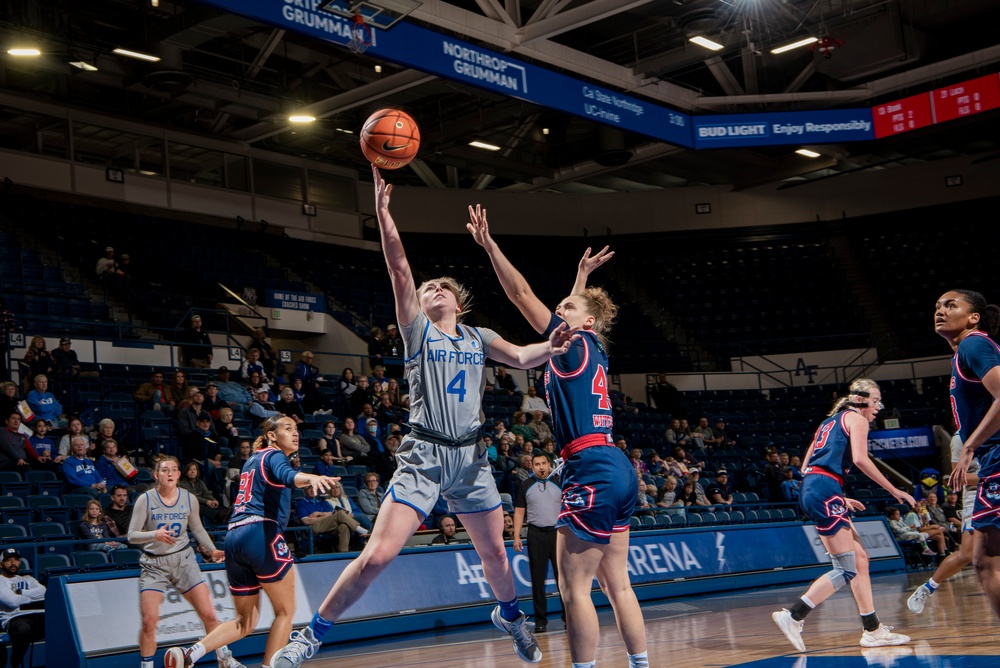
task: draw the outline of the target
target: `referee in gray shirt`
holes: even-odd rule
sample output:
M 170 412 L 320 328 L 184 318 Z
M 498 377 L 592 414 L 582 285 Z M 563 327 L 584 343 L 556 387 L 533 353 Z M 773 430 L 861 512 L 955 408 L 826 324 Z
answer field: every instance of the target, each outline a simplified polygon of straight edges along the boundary
M 535 631 L 539 633 L 547 631 L 547 603 L 545 585 L 549 563 L 551 563 L 554 576 L 558 583 L 558 573 L 556 559 L 556 524 L 561 508 L 561 488 L 557 480 L 549 480 L 552 465 L 544 453 L 538 452 L 532 458 L 532 476 L 522 482 L 517 489 L 514 504 L 514 536 L 513 547 L 517 552 L 522 552 L 521 530 L 526 518 L 528 527 L 527 548 L 532 587 L 535 623 Z

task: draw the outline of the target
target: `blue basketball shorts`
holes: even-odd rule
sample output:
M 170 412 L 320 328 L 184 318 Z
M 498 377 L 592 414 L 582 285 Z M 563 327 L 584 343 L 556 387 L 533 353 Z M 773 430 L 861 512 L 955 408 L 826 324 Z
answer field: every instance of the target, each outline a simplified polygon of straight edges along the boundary
M 838 481 L 826 475 L 811 473 L 804 476 L 801 492 L 800 503 L 801 508 L 806 516 L 815 523 L 818 534 L 826 536 L 833 535 L 844 528 L 852 529 L 842 487 Z
M 624 453 L 616 446 L 593 446 L 579 450 L 564 463 L 562 485 L 562 507 L 556 526 L 569 528 L 581 540 L 601 544 L 608 544 L 613 533 L 629 531 L 629 521 L 638 497 L 638 484 L 635 470 Z
M 226 537 L 224 548 L 226 559 L 225 564 L 231 593 L 234 597 L 258 594 L 261 583 L 273 583 L 283 579 L 293 564 L 293 557 L 277 524 L 272 521 L 261 521 L 235 527 L 229 531 Z

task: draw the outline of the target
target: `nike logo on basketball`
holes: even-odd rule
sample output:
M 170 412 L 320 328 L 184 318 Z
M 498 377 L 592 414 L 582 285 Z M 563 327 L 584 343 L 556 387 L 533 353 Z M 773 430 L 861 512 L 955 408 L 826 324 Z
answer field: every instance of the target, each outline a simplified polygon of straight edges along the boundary
M 400 145 L 391 145 L 388 140 L 384 141 L 382 146 L 382 150 L 387 151 L 394 151 L 402 149 L 408 147 L 409 143 L 404 144 Z

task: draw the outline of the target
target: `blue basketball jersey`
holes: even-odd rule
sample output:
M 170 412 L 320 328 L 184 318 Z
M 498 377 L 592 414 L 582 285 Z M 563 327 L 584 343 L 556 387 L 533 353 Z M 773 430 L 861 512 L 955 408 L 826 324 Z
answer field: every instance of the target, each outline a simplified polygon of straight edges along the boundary
M 548 405 L 550 409 L 554 436 L 558 446 L 562 448 L 584 436 L 599 434 L 606 435 L 608 443 L 612 443 L 613 418 L 611 401 L 608 394 L 609 380 L 607 375 L 608 357 L 596 334 L 585 330 L 580 332 L 581 338 L 573 343 L 566 354 L 554 357 L 548 362 L 544 375 L 544 381 Z M 553 313 L 549 325 L 545 332 L 547 336 L 564 321 Z
M 821 423 L 814 436 L 813 449 L 808 463 L 810 468 L 816 466 L 842 477 L 846 476 L 853 464 L 849 434 L 846 427 L 845 418 L 852 411 L 856 413 L 855 409 L 849 408 L 827 418 Z
M 960 342 L 952 361 L 952 375 L 950 385 L 951 405 L 955 422 L 964 443 L 976 429 L 994 401 L 993 397 L 983 384 L 981 379 L 993 368 L 1000 365 L 1000 346 L 984 332 L 972 331 Z M 1000 431 L 990 436 L 976 451 L 981 467 L 980 477 L 984 477 L 997 472 L 1000 467 L 1000 448 L 995 447 L 1000 441 Z
M 235 500 L 230 521 L 230 527 L 252 517 L 260 517 L 277 522 L 282 529 L 286 527 L 290 513 L 291 491 L 297 471 L 292 468 L 285 454 L 276 447 L 267 447 L 254 452 L 244 465 L 241 474 L 238 494 Z

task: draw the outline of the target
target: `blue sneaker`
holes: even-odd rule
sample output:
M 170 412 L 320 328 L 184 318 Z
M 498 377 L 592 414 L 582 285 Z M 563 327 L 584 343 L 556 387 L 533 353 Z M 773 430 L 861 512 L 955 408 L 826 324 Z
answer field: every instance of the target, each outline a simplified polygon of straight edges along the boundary
M 533 633 L 534 624 L 526 620 L 526 616 L 522 612 L 518 620 L 508 621 L 502 618 L 499 605 L 492 611 L 491 618 L 497 628 L 511 636 L 516 653 L 524 661 L 530 663 L 539 663 L 543 657 Z M 281 668 L 275 664 L 273 668 Z

